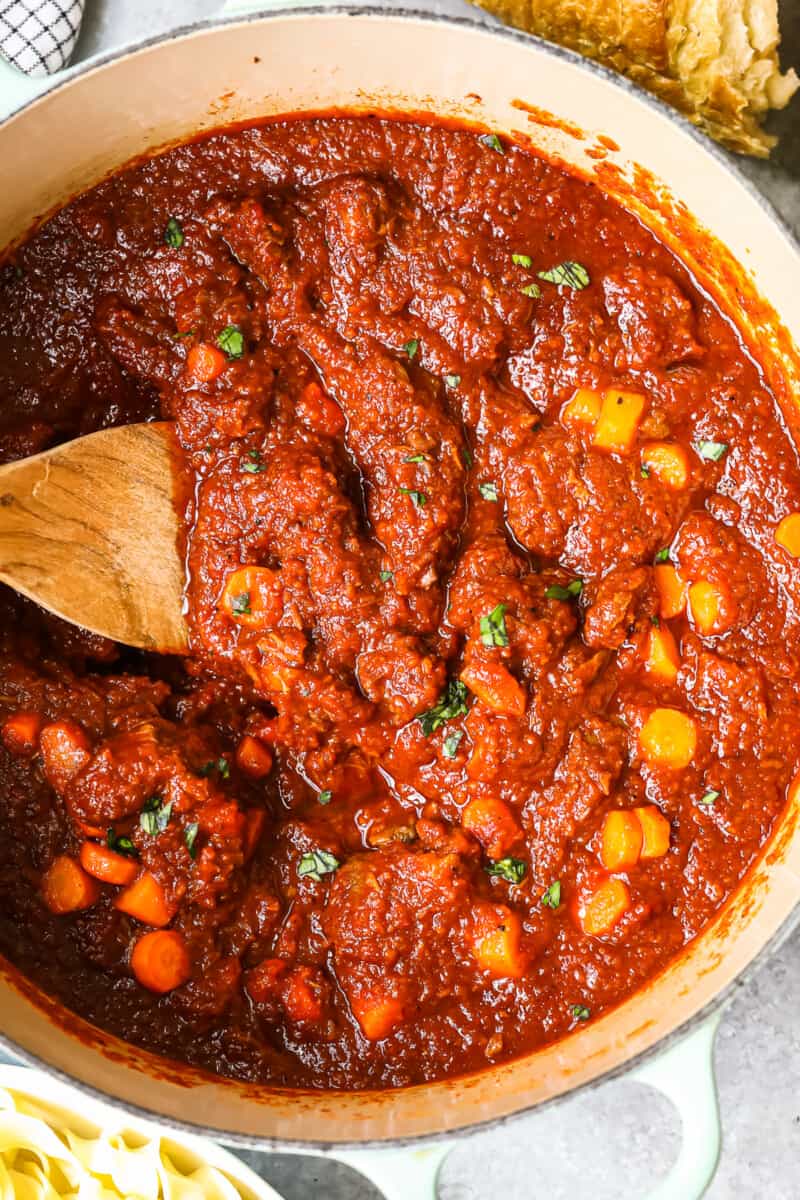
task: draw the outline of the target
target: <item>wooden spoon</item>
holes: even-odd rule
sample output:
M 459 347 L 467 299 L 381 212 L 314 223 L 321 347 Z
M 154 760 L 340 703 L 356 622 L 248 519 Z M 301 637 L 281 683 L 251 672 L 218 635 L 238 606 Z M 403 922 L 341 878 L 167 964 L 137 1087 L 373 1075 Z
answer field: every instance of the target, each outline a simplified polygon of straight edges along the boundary
M 174 434 L 169 423 L 148 423 L 103 430 L 0 468 L 0 579 L 63 619 L 124 644 L 164 652 L 187 652 L 187 632 L 182 610 L 185 572 L 179 549 L 180 523 L 175 503 Z

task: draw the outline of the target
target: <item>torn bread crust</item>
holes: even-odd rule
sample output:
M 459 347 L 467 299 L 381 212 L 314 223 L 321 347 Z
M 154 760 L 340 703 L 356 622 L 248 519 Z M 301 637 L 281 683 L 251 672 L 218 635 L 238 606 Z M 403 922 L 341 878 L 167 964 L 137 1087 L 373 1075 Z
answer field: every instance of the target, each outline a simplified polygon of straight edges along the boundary
M 574 49 L 617 70 L 684 112 L 691 120 L 729 148 L 741 152 L 765 157 L 776 140 L 762 130 L 760 121 L 771 108 L 784 108 L 798 87 L 798 79 L 793 69 L 782 75 L 778 59 L 779 29 L 776 0 L 616 0 L 587 0 L 577 5 L 574 0 L 476 0 L 481 6 L 508 23 Z

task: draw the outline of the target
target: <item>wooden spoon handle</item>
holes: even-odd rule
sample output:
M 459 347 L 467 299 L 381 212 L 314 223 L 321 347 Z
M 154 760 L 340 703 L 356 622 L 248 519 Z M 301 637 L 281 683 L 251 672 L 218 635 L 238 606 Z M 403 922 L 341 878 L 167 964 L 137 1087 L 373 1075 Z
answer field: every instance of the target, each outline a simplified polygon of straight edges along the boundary
M 175 503 L 175 446 L 170 424 L 154 422 L 104 430 L 0 469 L 0 579 L 68 621 L 132 646 L 176 652 L 186 651 L 186 629 L 182 613 L 184 573 L 178 547 L 180 528 Z

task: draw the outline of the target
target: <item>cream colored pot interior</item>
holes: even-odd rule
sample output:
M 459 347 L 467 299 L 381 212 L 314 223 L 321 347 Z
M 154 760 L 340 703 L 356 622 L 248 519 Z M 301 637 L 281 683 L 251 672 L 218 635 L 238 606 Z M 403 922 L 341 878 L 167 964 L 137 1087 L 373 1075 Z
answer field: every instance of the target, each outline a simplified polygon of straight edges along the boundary
M 286 112 L 334 107 L 378 107 L 461 116 L 525 139 L 626 198 L 665 239 L 682 246 L 682 255 L 711 289 L 736 287 L 736 304 L 748 334 L 758 340 L 774 309 L 789 334 L 763 341 L 760 353 L 776 386 L 786 395 L 797 389 L 797 361 L 789 342 L 800 343 L 797 251 L 759 200 L 689 131 L 650 102 L 560 53 L 546 50 L 531 40 L 442 21 L 363 14 L 326 13 L 313 16 L 293 14 L 205 29 L 89 71 L 33 105 L 0 127 L 0 151 L 8 185 L 0 190 L 0 246 L 22 235 L 33 219 L 140 153 L 220 124 Z M 701 1010 L 739 974 L 786 921 L 800 893 L 800 839 L 793 836 L 798 804 L 793 800 L 766 856 L 720 918 L 675 966 L 617 1010 L 558 1044 L 522 1060 L 460 1081 L 383 1094 L 300 1096 L 188 1076 L 85 1028 L 65 1034 L 27 990 L 2 981 L 1 1026 L 6 1035 L 45 1063 L 127 1104 L 173 1119 L 248 1137 L 325 1143 L 423 1135 L 497 1118 L 589 1081 L 648 1048 Z M 727 247 L 745 270 L 740 274 L 722 248 L 692 234 L 683 206 Z M 549 125 L 532 109 L 547 110 L 588 133 Z M 622 149 L 596 142 L 597 134 L 609 135 Z M 759 307 L 756 291 L 769 303 Z

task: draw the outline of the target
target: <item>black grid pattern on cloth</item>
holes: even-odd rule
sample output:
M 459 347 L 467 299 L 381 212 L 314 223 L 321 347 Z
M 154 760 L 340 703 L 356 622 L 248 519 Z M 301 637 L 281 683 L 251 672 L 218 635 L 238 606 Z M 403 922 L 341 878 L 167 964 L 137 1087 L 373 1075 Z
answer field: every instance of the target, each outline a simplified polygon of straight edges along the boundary
M 83 14 L 84 0 L 0 0 L 0 52 L 13 65 L 30 76 L 44 76 L 60 69 L 68 63 L 76 42 Z

